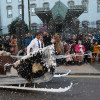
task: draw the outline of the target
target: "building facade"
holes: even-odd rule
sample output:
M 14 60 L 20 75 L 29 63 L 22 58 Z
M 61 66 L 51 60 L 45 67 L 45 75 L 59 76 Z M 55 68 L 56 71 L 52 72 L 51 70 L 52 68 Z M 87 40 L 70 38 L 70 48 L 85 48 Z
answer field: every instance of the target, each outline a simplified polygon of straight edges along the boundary
M 85 10 L 78 18 L 80 22 L 80 27 L 87 27 L 96 28 L 100 29 L 100 0 L 91 0 L 93 1 L 89 0 L 60 0 L 63 3 L 68 7 L 76 5 L 83 5 L 87 8 Z M 7 34 L 8 32 L 8 25 L 11 24 L 12 21 L 18 17 L 21 17 L 22 13 L 22 9 L 21 0 L 0 0 L 1 16 L 1 22 L 2 34 Z M 48 6 L 51 10 L 52 9 L 56 2 L 59 1 L 59 0 L 30 0 L 30 8 L 31 22 L 31 26 L 33 30 L 34 30 L 40 27 L 43 23 L 41 19 L 35 14 L 35 8 L 48 8 Z M 26 23 L 29 24 L 28 11 L 28 0 L 24 0 L 24 8 L 25 14 L 24 18 Z
M 0 36 L 1 34 L 1 5 L 0 6 Z M 2 0 L 0 0 L 0 5 L 1 3 L 1 1 Z

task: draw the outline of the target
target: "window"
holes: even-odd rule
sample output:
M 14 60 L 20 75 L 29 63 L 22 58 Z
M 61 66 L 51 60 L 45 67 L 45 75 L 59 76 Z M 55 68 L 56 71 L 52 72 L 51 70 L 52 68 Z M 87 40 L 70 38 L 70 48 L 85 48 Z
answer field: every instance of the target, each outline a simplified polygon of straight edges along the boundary
M 18 5 L 19 15 L 22 15 L 22 5 L 19 5 L 19 7 Z
M 74 1 L 69 1 L 68 4 L 68 6 L 74 6 Z
M 88 0 L 82 0 L 82 4 L 85 8 L 85 11 L 83 11 L 87 13 L 88 11 Z
M 96 25 L 99 30 L 100 28 L 100 20 L 96 22 Z
M 44 9 L 45 8 L 49 8 L 49 4 L 50 3 L 46 2 L 44 3 L 43 4 Z
M 8 6 L 7 9 L 7 17 L 10 18 L 12 17 L 12 6 Z
M 11 3 L 13 1 L 11 0 L 6 0 L 7 3 Z
M 88 27 L 89 23 L 88 21 L 84 21 L 83 20 L 82 25 L 84 28 Z
M 100 0 L 97 0 L 97 12 L 100 12 Z
M 36 15 L 34 11 L 34 8 L 36 8 L 36 4 L 31 4 L 31 15 Z

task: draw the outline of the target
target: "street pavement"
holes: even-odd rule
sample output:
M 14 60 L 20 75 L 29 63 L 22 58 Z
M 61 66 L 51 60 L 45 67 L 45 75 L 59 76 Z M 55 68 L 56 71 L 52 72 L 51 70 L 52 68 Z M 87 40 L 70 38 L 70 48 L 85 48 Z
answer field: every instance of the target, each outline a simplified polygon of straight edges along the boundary
M 65 77 L 58 78 L 54 78 L 50 81 L 45 83 L 37 84 L 36 83 L 36 87 L 41 88 L 58 88 L 62 87 L 63 88 L 69 86 L 72 81 L 74 84 L 70 91 L 69 91 L 62 93 L 51 93 L 45 92 L 27 91 L 22 91 L 6 89 L 1 89 L 0 87 L 0 100 L 33 100 L 100 100 L 100 70 L 97 67 L 100 65 L 98 63 L 95 68 L 95 64 L 92 65 L 88 64 L 84 64 L 82 65 L 71 65 L 65 66 L 67 65 L 61 65 L 58 67 L 57 67 L 56 71 L 57 75 L 59 73 L 65 73 L 69 70 L 73 71 L 71 73 L 71 74 Z M 21 82 L 23 85 L 26 81 L 25 80 L 18 77 L 10 77 L 11 74 L 13 75 L 17 75 L 16 72 L 17 74 L 16 69 L 15 71 L 12 67 L 11 72 L 11 73 L 7 73 L 7 75 L 0 75 L 0 83 L 4 83 L 3 82 L 15 84 L 20 83 L 20 80 L 22 80 Z
M 54 93 L 46 92 L 26 91 L 10 90 L 0 89 L 0 100 L 100 100 L 100 76 L 89 76 L 83 75 L 85 76 L 81 75 L 70 75 L 70 76 L 59 78 L 52 78 L 54 79 L 46 83 L 36 84 L 36 87 L 43 88 L 57 88 L 61 87 L 63 88 L 69 85 L 71 81 L 72 82 L 74 83 L 74 84 L 70 91 L 69 91 L 62 93 Z

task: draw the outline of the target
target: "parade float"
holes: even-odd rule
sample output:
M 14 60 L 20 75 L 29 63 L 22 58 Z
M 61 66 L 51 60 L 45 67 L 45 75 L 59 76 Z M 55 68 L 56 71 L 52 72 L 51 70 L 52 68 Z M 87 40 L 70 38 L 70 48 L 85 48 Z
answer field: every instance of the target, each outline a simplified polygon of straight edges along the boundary
M 68 75 L 71 71 L 69 69 L 66 73 L 66 74 L 59 75 L 55 73 L 56 71 L 56 59 L 54 45 L 50 45 L 50 46 L 45 47 L 36 52 L 34 52 L 28 55 L 21 57 L 17 57 L 17 56 L 15 57 L 9 54 L 8 56 L 12 58 L 13 59 L 17 58 L 17 59 L 14 63 L 13 61 L 15 60 L 13 60 L 9 62 L 5 59 L 6 61 L 4 66 L 4 70 L 7 74 L 7 71 L 11 72 L 12 68 L 17 71 L 16 72 L 14 79 L 15 79 L 15 80 L 19 78 L 21 79 L 15 83 L 19 85 L 15 86 L 13 85 L 14 83 L 9 81 L 8 83 L 7 81 L 5 82 L 3 81 L 1 85 L 0 83 L 0 88 L 6 89 L 10 89 L 25 90 L 37 91 L 54 92 L 65 92 L 69 90 L 70 90 L 73 85 L 72 81 L 70 84 L 70 85 L 64 88 L 59 87 L 59 88 L 56 89 L 52 88 L 51 89 L 45 88 L 37 88 L 36 89 L 35 84 L 39 84 L 42 85 L 39 83 L 47 82 L 51 81 L 54 77 L 56 77 L 60 78 Z M 2 51 L 2 55 L 4 56 L 7 56 L 8 53 Z M 34 84 L 34 87 L 27 87 L 27 84 Z M 9 76 L 9 78 L 15 75 L 11 73 Z M 24 79 L 24 83 L 23 81 Z M 24 85 L 21 85 L 22 84 Z

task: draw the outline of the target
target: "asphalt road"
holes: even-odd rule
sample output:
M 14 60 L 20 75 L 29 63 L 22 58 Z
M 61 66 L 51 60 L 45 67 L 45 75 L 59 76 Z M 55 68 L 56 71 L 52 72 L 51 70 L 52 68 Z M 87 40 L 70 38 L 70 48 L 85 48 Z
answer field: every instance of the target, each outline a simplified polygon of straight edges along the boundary
M 27 91 L 10 90 L 0 89 L 0 100 L 100 100 L 100 76 L 67 76 L 69 77 L 59 78 L 53 78 L 53 80 L 49 82 L 45 83 L 37 84 L 36 87 L 38 87 L 45 88 L 43 87 L 52 88 L 57 88 L 62 87 L 62 88 L 67 86 L 71 83 L 69 82 L 73 82 L 74 84 L 73 88 L 70 89 L 72 90 L 62 93 L 49 93 L 45 92 Z

